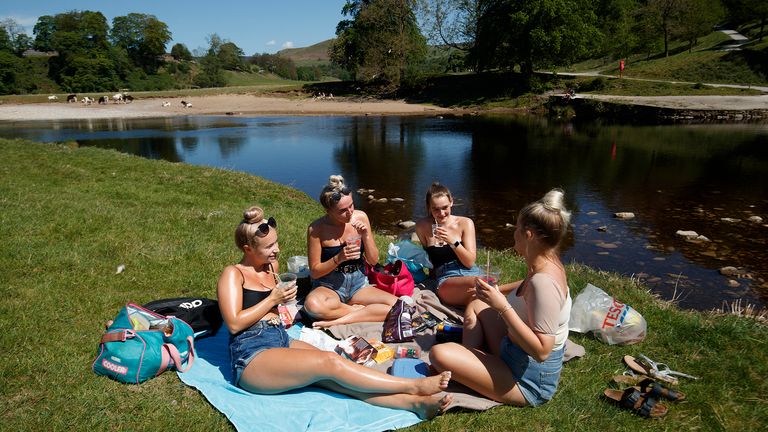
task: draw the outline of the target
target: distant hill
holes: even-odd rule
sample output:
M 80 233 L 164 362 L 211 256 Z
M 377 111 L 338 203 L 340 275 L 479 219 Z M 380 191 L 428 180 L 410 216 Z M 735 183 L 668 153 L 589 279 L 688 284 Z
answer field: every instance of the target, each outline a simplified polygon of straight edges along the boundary
M 297 66 L 303 66 L 320 64 L 329 62 L 328 49 L 333 41 L 335 39 L 329 39 L 307 47 L 283 49 L 276 54 L 288 58 L 295 62 Z

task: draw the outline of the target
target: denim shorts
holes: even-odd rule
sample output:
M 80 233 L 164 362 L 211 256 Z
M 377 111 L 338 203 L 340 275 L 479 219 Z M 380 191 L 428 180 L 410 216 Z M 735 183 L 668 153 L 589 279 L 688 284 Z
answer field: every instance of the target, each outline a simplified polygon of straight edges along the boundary
M 232 375 L 234 379 L 233 383 L 237 386 L 244 370 L 253 359 L 257 355 L 265 350 L 273 348 L 288 348 L 291 340 L 282 324 L 277 326 L 270 324 L 265 319 L 256 323 L 246 330 L 236 335 L 230 337 L 229 347 L 232 370 Z
M 336 292 L 342 303 L 348 303 L 359 290 L 369 284 L 367 276 L 360 270 L 349 273 L 345 273 L 333 271 L 318 279 L 312 279 L 312 288 L 320 286 L 328 288 Z
M 445 280 L 452 277 L 471 276 L 480 276 L 481 274 L 480 270 L 475 264 L 469 269 L 456 260 L 452 260 L 437 268 L 435 272 L 437 279 L 437 284 L 438 288 Z
M 562 369 L 564 349 L 552 352 L 544 362 L 538 362 L 526 353 L 522 348 L 511 342 L 508 336 L 504 336 L 501 345 L 501 357 L 510 369 L 518 384 L 520 390 L 528 404 L 534 407 L 542 404 L 551 399 L 556 391 Z

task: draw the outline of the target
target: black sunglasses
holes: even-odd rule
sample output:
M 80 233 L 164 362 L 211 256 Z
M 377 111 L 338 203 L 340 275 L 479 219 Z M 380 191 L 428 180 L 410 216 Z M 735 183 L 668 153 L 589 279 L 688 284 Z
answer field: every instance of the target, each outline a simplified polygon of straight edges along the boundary
M 267 235 L 269 231 L 269 227 L 276 228 L 276 221 L 274 217 L 270 217 L 267 221 L 266 223 L 262 223 L 257 226 L 257 230 L 256 235 L 263 236 Z M 258 234 L 261 233 L 261 235 Z
M 330 197 L 334 202 L 339 202 L 342 197 L 343 194 L 345 196 L 350 194 L 350 190 L 346 187 L 343 187 L 343 188 L 333 193 Z

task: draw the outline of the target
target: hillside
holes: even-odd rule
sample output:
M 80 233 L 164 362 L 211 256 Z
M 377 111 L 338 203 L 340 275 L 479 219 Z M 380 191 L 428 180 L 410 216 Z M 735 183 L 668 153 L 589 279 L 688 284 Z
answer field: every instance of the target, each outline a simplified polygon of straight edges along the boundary
M 333 41 L 333 39 L 329 39 L 307 47 L 283 49 L 276 54 L 293 60 L 297 66 L 311 66 L 329 62 L 328 49 Z

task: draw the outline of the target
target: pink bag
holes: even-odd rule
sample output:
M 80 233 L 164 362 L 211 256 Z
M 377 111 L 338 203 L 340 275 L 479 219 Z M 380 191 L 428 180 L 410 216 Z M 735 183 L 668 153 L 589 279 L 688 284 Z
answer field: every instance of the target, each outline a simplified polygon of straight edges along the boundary
M 398 260 L 393 263 L 388 264 L 382 267 L 379 263 L 374 267 L 367 264 L 367 273 L 369 282 L 378 288 L 399 297 L 405 295 L 412 296 L 415 284 L 413 277 L 402 260 Z

